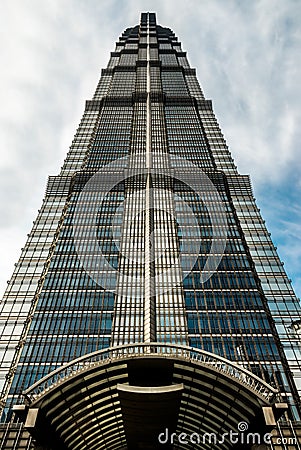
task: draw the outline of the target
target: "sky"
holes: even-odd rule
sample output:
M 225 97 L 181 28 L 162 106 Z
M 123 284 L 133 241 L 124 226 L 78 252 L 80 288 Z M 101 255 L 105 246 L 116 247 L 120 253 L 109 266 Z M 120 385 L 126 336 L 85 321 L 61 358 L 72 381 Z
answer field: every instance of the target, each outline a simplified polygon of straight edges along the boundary
M 102 69 L 106 66 L 115 42 L 124 29 L 139 23 L 140 11 L 156 11 L 158 23 L 173 29 L 187 52 L 191 66 L 196 68 L 199 81 L 207 98 L 212 99 L 215 113 L 240 173 L 251 175 L 256 199 L 289 276 L 293 281 L 297 295 L 301 296 L 301 125 L 301 0 L 152 0 L 47 0 L 1 0 L 0 35 L 1 77 L 0 90 L 0 289 L 1 296 L 17 261 L 42 201 L 48 176 L 58 174 L 84 110 L 85 101 L 93 96 Z

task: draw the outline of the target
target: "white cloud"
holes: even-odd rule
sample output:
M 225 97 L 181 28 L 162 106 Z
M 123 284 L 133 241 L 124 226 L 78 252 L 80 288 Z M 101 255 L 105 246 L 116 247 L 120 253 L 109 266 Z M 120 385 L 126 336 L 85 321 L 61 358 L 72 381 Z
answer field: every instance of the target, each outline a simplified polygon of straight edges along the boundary
M 198 77 L 207 97 L 212 98 L 216 115 L 241 172 L 251 174 L 259 199 L 264 198 L 266 190 L 286 189 L 288 178 L 292 184 L 290 192 L 301 188 L 300 177 L 301 162 L 300 151 L 301 94 L 300 90 L 301 66 L 300 61 L 301 33 L 299 25 L 301 2 L 293 0 L 260 0 L 249 2 L 214 0 L 188 0 L 184 2 L 177 0 L 109 0 L 105 1 L 53 0 L 49 3 L 33 0 L 2 1 L 0 24 L 1 79 L 0 88 L 0 222 L 2 243 L 1 255 L 11 254 L 11 262 L 5 256 L 0 267 L 2 279 L 7 280 L 12 272 L 12 261 L 16 260 L 43 196 L 47 175 L 58 173 L 84 109 L 84 101 L 92 96 L 102 67 L 106 66 L 110 52 L 123 29 L 138 23 L 140 11 L 157 11 L 158 22 L 173 29 L 187 52 L 192 66 L 197 68 Z M 273 227 L 272 204 L 265 207 Z M 18 230 L 23 239 L 12 240 L 11 235 Z M 287 266 L 288 271 L 295 272 L 295 268 Z M 288 242 L 283 235 L 283 247 Z

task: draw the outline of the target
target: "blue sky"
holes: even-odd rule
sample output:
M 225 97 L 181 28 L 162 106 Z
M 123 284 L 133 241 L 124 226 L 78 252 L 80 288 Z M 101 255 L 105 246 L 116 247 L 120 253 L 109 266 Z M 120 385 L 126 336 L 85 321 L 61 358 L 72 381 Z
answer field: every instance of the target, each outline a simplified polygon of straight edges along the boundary
M 198 77 L 207 98 L 212 99 L 215 113 L 240 172 L 251 174 L 256 198 L 289 276 L 293 281 L 297 294 L 301 294 L 301 206 L 300 202 L 301 186 L 301 82 L 301 2 L 297 0 L 255 0 L 251 1 L 199 0 L 165 0 L 155 1 L 133 0 L 53 0 L 46 2 L 35 0 L 2 0 L 0 24 L 1 81 L 0 86 L 0 221 L 1 235 L 0 270 L 0 289 L 2 293 L 17 260 L 41 203 L 48 175 L 58 173 L 83 112 L 85 100 L 91 98 L 100 75 L 100 69 L 105 67 L 116 40 L 125 28 L 138 24 L 140 11 L 156 11 L 158 23 L 173 29 L 187 52 L 192 67 L 196 67 Z

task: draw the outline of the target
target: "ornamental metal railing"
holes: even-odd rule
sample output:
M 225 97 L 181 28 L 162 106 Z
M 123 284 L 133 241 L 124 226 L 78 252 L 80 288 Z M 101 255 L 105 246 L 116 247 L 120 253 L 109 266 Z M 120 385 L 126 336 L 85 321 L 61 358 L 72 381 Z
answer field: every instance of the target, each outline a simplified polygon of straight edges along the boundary
M 26 399 L 31 403 L 48 392 L 59 384 L 87 369 L 101 364 L 129 358 L 152 357 L 178 358 L 196 363 L 204 367 L 207 367 L 227 376 L 244 385 L 266 401 L 271 402 L 279 392 L 263 380 L 237 363 L 228 360 L 222 357 L 203 350 L 187 346 L 154 342 L 152 343 L 136 343 L 102 349 L 75 359 L 53 371 L 46 376 L 39 380 L 22 393 Z

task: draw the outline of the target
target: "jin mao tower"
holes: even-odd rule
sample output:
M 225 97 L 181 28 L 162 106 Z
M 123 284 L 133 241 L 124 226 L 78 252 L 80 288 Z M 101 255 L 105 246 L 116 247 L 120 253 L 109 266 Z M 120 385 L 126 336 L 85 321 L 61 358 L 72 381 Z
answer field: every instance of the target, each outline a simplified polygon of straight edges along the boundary
M 1 303 L 0 328 L 0 379 L 2 415 L 0 430 L 0 450 L 72 450 L 185 448 L 254 449 L 261 445 L 274 449 L 299 449 L 301 369 L 300 344 L 301 328 L 300 307 L 254 199 L 249 177 L 238 173 L 213 112 L 211 100 L 206 99 L 178 39 L 171 29 L 157 25 L 155 13 L 142 13 L 139 25 L 125 29 L 110 57 L 107 68 L 103 69 L 93 98 L 86 102 L 84 113 L 60 173 L 49 178 L 44 199 Z M 267 438 L 273 433 L 273 443 Z

